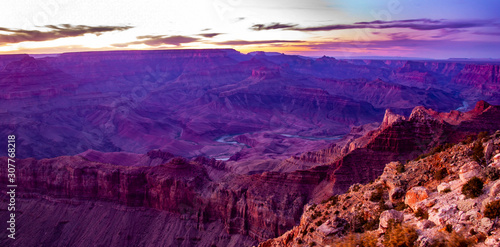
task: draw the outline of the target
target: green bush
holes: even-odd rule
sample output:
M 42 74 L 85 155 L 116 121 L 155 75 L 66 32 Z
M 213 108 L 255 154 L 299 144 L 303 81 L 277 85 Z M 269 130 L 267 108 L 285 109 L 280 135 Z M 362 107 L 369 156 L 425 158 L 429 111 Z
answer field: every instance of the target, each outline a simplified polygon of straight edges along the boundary
M 356 214 L 352 219 L 352 220 L 350 223 L 352 231 L 358 233 L 363 233 L 365 230 L 365 225 L 367 222 L 363 216 L 362 214 Z
M 482 132 L 480 132 L 477 137 L 478 142 L 479 141 L 484 141 L 482 140 L 486 138 L 487 141 L 488 137 L 487 139 L 488 135 L 488 132 L 486 131 Z
M 370 197 L 370 201 L 375 202 L 381 201 L 383 198 L 383 190 L 382 186 L 378 186 L 376 189 L 376 191 L 372 192 L 371 196 Z
M 329 201 L 330 205 L 330 206 L 334 206 L 338 201 L 338 195 L 334 195 L 327 199 L 322 201 L 322 204 L 328 203 Z
M 485 217 L 487 217 L 491 219 L 495 219 L 496 217 L 500 217 L 500 200 L 496 200 L 489 203 L 485 206 L 485 212 L 484 210 Z
M 489 179 L 492 181 L 494 181 L 500 178 L 500 170 L 494 167 L 488 166 L 484 171 L 484 175 Z
M 389 208 L 382 199 L 381 201 L 380 199 L 379 204 L 379 211 L 382 212 L 389 209 Z
M 323 221 L 322 220 L 318 220 L 315 224 L 317 226 L 319 226 L 323 224 Z
M 473 246 L 475 242 L 471 240 L 473 239 L 468 239 L 463 235 L 467 235 L 465 234 L 461 234 L 454 232 L 450 233 L 441 233 L 437 238 L 433 240 L 433 243 L 429 246 L 432 247 L 464 247 Z
M 376 234 L 377 233 L 370 232 L 366 232 L 362 234 L 355 234 L 351 233 L 345 237 L 341 239 L 336 239 L 331 245 L 331 246 L 342 247 L 351 247 L 355 246 L 364 247 L 376 247 L 378 242 L 378 238 Z
M 402 201 L 399 202 L 397 202 L 394 208 L 394 209 L 398 211 L 402 211 L 406 209 L 409 206 L 407 205 Z
M 482 164 L 484 161 L 483 145 L 482 141 L 476 141 L 473 146 L 472 149 L 472 158 L 477 162 L 480 164 Z
M 405 165 L 401 163 L 399 163 L 396 168 L 397 173 L 401 173 L 405 172 Z
M 378 229 L 380 220 L 380 216 L 377 216 L 377 217 L 373 219 L 369 219 L 364 225 L 363 227 L 365 231 L 370 231 Z
M 475 138 L 474 135 L 470 135 L 468 136 L 460 143 L 465 144 L 469 144 L 473 142 Z
M 441 180 L 447 176 L 448 174 L 447 170 L 446 168 L 442 168 L 442 169 L 437 170 L 434 175 L 435 179 L 440 180 Z
M 416 229 L 410 226 L 406 226 L 399 224 L 390 224 L 384 236 L 383 245 L 386 247 L 411 247 L 416 246 L 416 240 L 418 239 L 418 235 Z
M 452 143 L 446 143 L 444 146 L 444 150 L 448 149 L 454 146 L 454 144 Z
M 415 211 L 415 216 L 422 219 L 428 219 L 429 215 L 427 211 L 421 208 L 418 208 L 416 212 Z
M 447 224 L 445 227 L 445 230 L 450 233 L 453 231 L 453 226 L 451 224 Z
M 480 196 L 482 193 L 483 186 L 483 182 L 480 178 L 476 177 L 472 177 L 467 183 L 462 186 L 462 194 L 466 195 L 469 198 L 474 198 Z

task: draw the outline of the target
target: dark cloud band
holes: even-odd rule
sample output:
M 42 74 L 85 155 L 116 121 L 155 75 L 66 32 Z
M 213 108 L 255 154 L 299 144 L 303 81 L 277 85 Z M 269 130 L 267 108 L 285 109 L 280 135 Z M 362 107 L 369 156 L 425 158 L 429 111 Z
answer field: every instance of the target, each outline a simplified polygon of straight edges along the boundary
M 327 25 L 311 27 L 300 27 L 296 24 L 288 24 L 272 23 L 267 25 L 263 24 L 256 24 L 249 28 L 252 30 L 258 31 L 267 30 L 277 30 L 277 29 L 309 32 L 320 31 L 346 30 L 351 29 L 363 29 L 367 28 L 376 29 L 403 28 L 409 28 L 409 29 L 426 31 L 430 30 L 449 29 L 469 28 L 482 27 L 495 26 L 496 22 L 485 20 L 457 20 L 453 21 L 449 20 L 415 19 L 406 20 L 384 21 L 379 20 L 368 22 L 358 22 L 351 24 L 343 24 Z
M 236 40 L 231 40 L 233 41 L 228 41 L 216 43 L 216 44 L 221 45 L 233 45 L 238 46 L 249 45 L 268 44 L 290 43 L 297 43 L 302 42 L 304 41 L 294 40 L 262 40 L 256 41 Z
M 64 24 L 60 25 L 51 25 L 43 26 L 49 30 L 47 31 L 31 30 L 13 29 L 0 27 L 0 31 L 1 31 L 7 34 L 0 34 L 0 44 L 18 43 L 28 41 L 46 41 L 69 37 L 73 37 L 82 36 L 86 34 L 90 34 L 101 35 L 102 33 L 116 31 L 123 31 L 132 28 L 132 26 L 95 26 L 77 25 Z
M 200 40 L 200 38 L 191 37 L 187 36 L 176 35 L 176 36 L 154 35 L 146 35 L 144 36 L 139 36 L 137 37 L 138 41 L 131 42 L 127 43 L 118 44 L 114 44 L 111 46 L 120 47 L 126 47 L 130 45 L 141 44 L 145 44 L 149 46 L 173 45 L 178 46 L 179 46 L 184 43 L 189 43 L 196 42 Z

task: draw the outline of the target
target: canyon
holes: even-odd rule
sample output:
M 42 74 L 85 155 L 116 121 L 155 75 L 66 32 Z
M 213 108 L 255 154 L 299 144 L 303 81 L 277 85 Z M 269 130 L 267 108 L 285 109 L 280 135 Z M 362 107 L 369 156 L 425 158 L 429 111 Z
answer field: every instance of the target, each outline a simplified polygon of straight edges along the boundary
M 0 132 L 6 136 L 13 133 L 17 136 L 16 170 L 20 216 L 18 220 L 20 238 L 13 243 L 3 235 L 0 242 L 22 247 L 40 243 L 44 246 L 251 246 L 282 235 L 301 222 L 305 204 L 321 202 L 333 195 L 346 192 L 353 184 L 370 182 L 382 174 L 387 162 L 411 160 L 439 145 L 458 142 L 471 135 L 486 131 L 492 133 L 500 129 L 499 84 L 499 65 L 448 61 L 341 60 L 328 57 L 315 58 L 258 52 L 246 54 L 229 49 L 219 50 L 124 51 L 71 53 L 35 58 L 28 55 L 0 56 L 0 85 L 5 89 L 0 94 L 1 109 Z M 7 162 L 6 153 L 0 153 L 0 162 Z M 7 220 L 6 210 L 2 208 L 1 220 Z M 1 180 L 0 187 L 6 189 L 6 181 Z M 5 178 L 7 170 L 2 169 L 0 175 Z M 2 202 L 7 203 L 8 197 L 0 196 Z

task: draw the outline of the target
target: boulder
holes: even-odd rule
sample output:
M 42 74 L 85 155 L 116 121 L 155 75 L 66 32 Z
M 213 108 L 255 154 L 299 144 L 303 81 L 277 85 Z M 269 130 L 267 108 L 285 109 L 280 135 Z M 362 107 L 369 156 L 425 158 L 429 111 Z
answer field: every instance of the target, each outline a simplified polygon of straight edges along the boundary
M 486 160 L 489 160 L 491 157 L 493 153 L 493 150 L 494 146 L 493 142 L 489 141 L 491 142 L 488 142 L 484 148 L 484 153 Z
M 477 206 L 477 202 L 473 199 L 469 199 L 465 200 L 462 200 L 457 202 L 457 206 L 460 211 L 462 211 L 466 212 L 470 211 L 476 207 Z
M 424 187 L 414 187 L 407 191 L 407 192 L 405 196 L 405 203 L 415 211 L 417 210 L 416 204 L 421 201 L 429 197 L 429 191 Z
M 484 243 L 487 245 L 485 246 L 493 246 L 491 247 L 496 246 L 494 247 L 500 246 L 500 237 L 498 236 L 491 236 L 487 238 Z
M 479 177 L 481 173 L 481 167 L 477 162 L 473 161 L 467 163 L 460 168 L 459 175 L 460 179 L 464 182 L 466 182 L 473 177 Z
M 497 180 L 491 187 L 490 189 L 489 196 L 493 198 L 494 198 L 499 195 L 500 195 L 500 180 Z
M 381 213 L 380 217 L 379 228 L 383 229 L 387 229 L 389 225 L 389 221 L 393 219 L 395 223 L 400 223 L 402 222 L 404 218 L 404 214 L 403 213 L 396 210 L 390 209 L 392 210 L 387 210 Z
M 433 221 L 435 224 L 444 226 L 445 225 L 449 223 L 455 223 L 456 220 L 458 222 L 459 218 L 457 214 L 459 211 L 456 205 L 454 204 L 450 204 L 452 205 L 447 205 L 440 208 L 437 212 L 433 212 L 431 209 L 430 213 L 429 220 Z
M 492 220 L 486 217 L 485 217 L 481 219 L 479 228 L 478 230 L 487 234 L 492 230 L 494 223 Z
M 324 235 L 325 236 L 331 235 L 335 235 L 339 236 L 345 231 L 345 227 L 349 224 L 348 223 L 347 221 L 341 218 L 335 216 L 334 218 L 328 220 L 324 223 L 318 227 L 317 231 Z
M 446 190 L 451 190 L 451 187 L 449 183 L 444 182 L 440 184 L 437 187 L 438 192 L 442 193 L 443 192 Z
M 493 161 L 496 163 L 499 163 L 500 161 L 500 153 L 498 153 L 493 157 Z

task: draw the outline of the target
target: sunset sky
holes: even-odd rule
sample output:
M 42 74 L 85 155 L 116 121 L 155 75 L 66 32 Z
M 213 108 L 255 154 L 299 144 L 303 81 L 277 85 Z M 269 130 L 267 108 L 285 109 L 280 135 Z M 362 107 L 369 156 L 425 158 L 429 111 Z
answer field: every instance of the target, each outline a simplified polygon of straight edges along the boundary
M 41 54 L 96 50 L 211 48 L 233 48 L 242 52 L 259 51 L 272 51 L 313 56 L 332 56 L 343 57 L 366 56 L 391 56 L 437 58 L 500 58 L 500 1 L 494 0 L 475 1 L 471 0 L 322 0 L 165 0 L 143 1 L 117 0 L 88 0 L 84 1 L 52 0 L 26 1 L 19 0 L 5 2 L 0 10 L 0 54 L 23 53 Z

